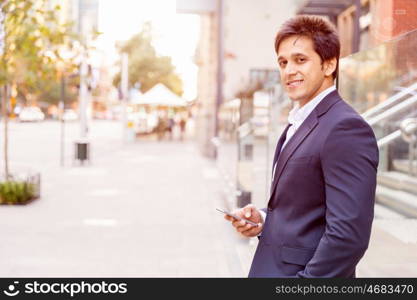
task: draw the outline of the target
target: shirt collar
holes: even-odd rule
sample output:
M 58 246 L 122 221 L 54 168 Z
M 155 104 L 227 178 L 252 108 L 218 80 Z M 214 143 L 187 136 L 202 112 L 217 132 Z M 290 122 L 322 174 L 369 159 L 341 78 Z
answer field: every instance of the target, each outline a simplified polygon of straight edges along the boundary
M 300 109 L 298 103 L 296 103 L 294 107 L 290 112 L 288 117 L 288 121 L 290 124 L 298 126 L 299 125 L 305 120 L 314 109 L 321 101 L 323 99 L 329 94 L 336 89 L 335 85 L 332 85 L 332 86 L 324 90 L 311 100 L 302 107 Z

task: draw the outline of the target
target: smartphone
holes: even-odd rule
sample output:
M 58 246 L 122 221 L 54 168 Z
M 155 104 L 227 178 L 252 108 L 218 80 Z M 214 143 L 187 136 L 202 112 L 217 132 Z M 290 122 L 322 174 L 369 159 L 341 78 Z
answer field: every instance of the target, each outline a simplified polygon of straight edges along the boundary
M 221 209 L 217 208 L 216 209 L 216 210 L 222 213 L 234 218 L 234 219 L 239 220 L 237 221 L 243 220 L 247 223 L 252 225 L 253 226 L 257 227 L 258 225 L 258 224 L 246 219 L 242 218 L 239 217 L 231 213 Z

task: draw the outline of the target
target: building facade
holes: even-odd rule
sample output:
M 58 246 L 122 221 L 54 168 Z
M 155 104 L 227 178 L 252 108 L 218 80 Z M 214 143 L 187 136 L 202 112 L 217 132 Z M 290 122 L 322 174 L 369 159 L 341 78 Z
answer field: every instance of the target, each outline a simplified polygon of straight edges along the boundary
M 195 60 L 199 67 L 197 104 L 198 108 L 197 137 L 202 153 L 209 157 L 216 157 L 216 146 L 212 142 L 213 137 L 218 137 L 219 122 L 218 117 L 221 104 L 234 99 L 241 93 L 245 91 L 250 83 L 251 70 L 269 70 L 277 67 L 273 44 L 275 35 L 280 25 L 287 19 L 295 13 L 296 5 L 299 1 L 287 1 L 265 0 L 256 2 L 251 0 L 235 0 L 197 1 L 177 0 L 177 12 L 201 14 L 201 34 Z

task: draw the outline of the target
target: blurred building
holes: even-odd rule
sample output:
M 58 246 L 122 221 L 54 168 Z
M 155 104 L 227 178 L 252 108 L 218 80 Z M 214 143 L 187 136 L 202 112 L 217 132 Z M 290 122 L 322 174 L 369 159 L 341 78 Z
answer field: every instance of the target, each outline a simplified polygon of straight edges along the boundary
M 373 128 L 377 139 L 380 153 L 380 161 L 378 169 L 378 184 L 376 192 L 376 202 L 387 210 L 386 214 L 400 218 L 417 218 L 417 50 L 417 0 L 309 0 L 301 4 L 296 11 L 300 14 L 309 14 L 327 16 L 337 27 L 341 42 L 341 56 L 338 80 L 338 89 L 343 98 L 357 110 Z M 385 218 L 380 207 L 375 215 L 380 218 Z
M 199 68 L 198 73 L 196 111 L 196 134 L 195 136 L 203 154 L 211 157 L 215 157 L 215 150 L 212 144 L 211 139 L 215 136 L 216 128 L 216 109 L 220 91 L 220 81 L 217 75 L 220 71 L 219 66 L 220 60 L 219 53 L 220 49 L 219 36 L 219 23 L 220 19 L 218 13 L 220 1 L 213 1 L 201 0 L 197 1 L 177 0 L 177 13 L 191 13 L 200 15 L 200 38 L 197 48 L 195 58 L 195 62 Z
M 68 23 L 72 24 L 72 29 L 87 46 L 91 48 L 95 43 L 93 38 L 98 29 L 99 7 L 99 0 L 49 0 L 47 3 L 49 9 L 53 9 L 59 6 L 59 10 L 57 12 L 61 23 Z M 99 111 L 102 115 L 107 105 L 108 84 L 109 82 L 108 75 L 105 70 L 101 68 L 103 53 L 97 50 L 89 49 L 86 57 L 88 68 L 88 73 L 86 81 L 88 92 L 86 95 L 87 100 L 86 109 L 89 115 L 94 114 L 94 110 Z M 100 74 L 104 71 L 105 73 L 102 82 L 100 82 L 101 91 L 92 96 L 93 89 L 99 86 Z
M 99 4 L 98 0 L 79 0 L 78 3 L 78 11 L 77 9 L 78 14 L 77 18 L 78 22 L 78 32 L 82 35 L 88 35 L 97 30 L 98 26 L 98 16 Z
M 241 0 L 195 1 L 177 0 L 177 12 L 201 14 L 201 38 L 196 55 L 196 62 L 199 67 L 198 106 L 199 112 L 197 134 L 199 144 L 204 154 L 210 157 L 217 157 L 217 164 L 226 184 L 227 204 L 232 207 L 245 205 L 249 202 L 262 206 L 268 200 L 272 157 L 276 142 L 284 127 L 292 103 L 280 87 L 273 44 L 276 32 L 283 21 L 297 14 L 305 14 L 323 16 L 335 24 L 341 40 L 341 58 L 337 85 L 340 93 L 368 122 L 374 129 L 380 150 L 380 163 L 378 175 L 377 202 L 388 209 L 389 213 L 397 214 L 401 217 L 417 217 L 417 51 L 417 8 L 415 0 L 347 0 L 259 1 Z M 212 137 L 218 137 L 213 144 Z
M 417 3 L 415 0 L 309 0 L 303 2 L 297 9 L 297 14 L 305 14 L 326 16 L 337 26 L 342 47 L 341 50 L 341 58 L 352 53 L 371 48 L 417 28 L 417 11 L 416 7 Z
M 201 34 L 194 62 L 199 66 L 197 103 L 198 109 L 198 117 L 196 127 L 196 136 L 203 154 L 209 157 L 216 157 L 216 148 L 211 139 L 218 135 L 219 122 L 218 117 L 219 108 L 222 103 L 232 100 L 240 93 L 245 90 L 250 82 L 251 70 L 270 70 L 276 67 L 276 61 L 273 44 L 275 35 L 282 22 L 295 13 L 296 5 L 299 1 L 288 1 L 264 0 L 260 1 L 246 0 L 177 0 L 177 13 L 192 13 L 201 15 Z
M 73 22 L 74 27 L 74 31 L 81 35 L 85 35 L 88 33 L 90 33 L 98 28 L 98 14 L 99 4 L 98 0 L 49 0 L 48 5 L 49 9 L 53 9 L 57 6 L 61 7 L 58 13 L 60 20 L 64 23 Z

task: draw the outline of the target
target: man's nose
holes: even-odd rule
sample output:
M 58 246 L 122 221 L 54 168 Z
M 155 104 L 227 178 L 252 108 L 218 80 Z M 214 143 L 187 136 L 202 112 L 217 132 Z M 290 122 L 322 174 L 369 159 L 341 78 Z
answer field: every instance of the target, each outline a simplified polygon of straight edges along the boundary
M 285 70 L 285 74 L 286 76 L 295 75 L 297 73 L 297 69 L 295 64 L 288 62 L 286 67 Z

